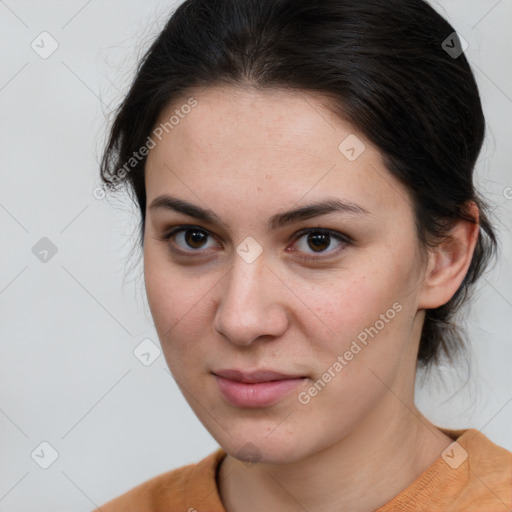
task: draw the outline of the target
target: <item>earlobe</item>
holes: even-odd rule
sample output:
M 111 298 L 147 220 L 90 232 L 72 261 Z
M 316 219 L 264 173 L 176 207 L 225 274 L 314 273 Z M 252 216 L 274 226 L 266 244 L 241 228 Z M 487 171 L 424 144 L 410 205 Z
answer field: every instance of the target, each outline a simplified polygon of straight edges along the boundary
M 418 306 L 419 309 L 433 309 L 439 307 L 448 302 L 460 286 L 469 268 L 479 235 L 479 214 L 477 205 L 472 201 L 466 203 L 466 213 L 468 217 L 474 219 L 474 222 L 462 219 L 457 220 L 449 232 L 449 236 L 430 252 L 422 290 Z

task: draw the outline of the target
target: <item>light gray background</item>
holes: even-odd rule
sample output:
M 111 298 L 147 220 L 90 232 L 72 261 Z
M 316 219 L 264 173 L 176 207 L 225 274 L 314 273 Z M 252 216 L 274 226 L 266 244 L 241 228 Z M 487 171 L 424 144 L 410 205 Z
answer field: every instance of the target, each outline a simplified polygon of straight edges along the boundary
M 201 459 L 218 446 L 194 416 L 167 370 L 162 355 L 146 368 L 132 353 L 145 337 L 158 343 L 144 297 L 141 267 L 129 268 L 137 217 L 128 200 L 96 199 L 92 192 L 99 185 L 97 167 L 109 111 L 116 106 L 131 79 L 137 58 L 162 27 L 173 7 L 173 2 L 138 0 L 46 1 L 0 0 L 0 43 L 2 59 L 0 69 L 0 223 L 1 227 L 0 278 L 1 382 L 0 407 L 0 511 L 85 512 L 157 474 Z M 501 261 L 483 282 L 468 318 L 473 354 L 470 381 L 446 368 L 435 374 L 418 391 L 418 404 L 423 412 L 441 427 L 478 428 L 493 441 L 512 450 L 512 388 L 511 383 L 512 319 L 512 209 L 511 136 L 512 102 L 511 45 L 512 0 L 448 0 L 435 5 L 470 44 L 466 52 L 479 83 L 489 129 L 486 144 L 479 161 L 478 180 L 499 221 L 503 252 Z M 53 54 L 44 60 L 30 46 L 46 30 L 60 45 Z M 31 251 L 40 238 L 47 237 L 57 246 L 58 252 L 44 264 Z M 51 454 L 38 446 L 46 440 L 60 455 L 46 471 L 30 457 L 35 448 L 40 463 Z M 440 384 L 439 374 L 445 375 L 445 386 Z

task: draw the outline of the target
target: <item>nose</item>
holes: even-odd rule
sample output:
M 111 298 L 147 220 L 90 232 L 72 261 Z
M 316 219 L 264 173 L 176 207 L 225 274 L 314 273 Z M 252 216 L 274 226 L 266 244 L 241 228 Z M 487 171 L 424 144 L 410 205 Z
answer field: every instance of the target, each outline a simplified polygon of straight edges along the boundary
M 260 338 L 272 339 L 283 335 L 287 328 L 290 317 L 286 302 L 289 292 L 273 270 L 268 266 L 263 253 L 252 263 L 247 262 L 237 254 L 234 259 L 233 267 L 224 278 L 216 313 L 214 326 L 216 331 L 232 344 L 243 346 L 248 346 Z

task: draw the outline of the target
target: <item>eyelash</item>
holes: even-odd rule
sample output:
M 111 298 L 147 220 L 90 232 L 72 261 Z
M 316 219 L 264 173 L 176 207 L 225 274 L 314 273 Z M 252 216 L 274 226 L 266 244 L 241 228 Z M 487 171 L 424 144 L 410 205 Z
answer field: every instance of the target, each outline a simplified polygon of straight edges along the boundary
M 294 243 L 304 236 L 313 233 L 318 234 L 327 235 L 342 243 L 342 246 L 336 250 L 327 251 L 328 256 L 301 256 L 301 259 L 308 261 L 318 261 L 335 256 L 345 249 L 345 246 L 350 245 L 352 241 L 347 235 L 332 230 L 321 228 L 308 228 L 301 230 L 294 236 L 293 243 Z M 172 237 L 181 232 L 185 232 L 190 230 L 194 230 L 202 232 L 210 236 L 210 233 L 205 229 L 198 226 L 190 225 L 181 225 L 171 229 L 158 239 L 165 242 L 169 242 Z M 185 251 L 172 249 L 173 251 L 186 256 L 190 256 L 190 253 L 201 252 L 198 250 Z

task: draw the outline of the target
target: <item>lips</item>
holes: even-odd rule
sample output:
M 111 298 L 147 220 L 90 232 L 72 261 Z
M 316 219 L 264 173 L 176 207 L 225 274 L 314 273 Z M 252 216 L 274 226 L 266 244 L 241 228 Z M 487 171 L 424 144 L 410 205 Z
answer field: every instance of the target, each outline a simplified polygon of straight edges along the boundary
M 270 370 L 264 370 L 249 372 L 233 369 L 226 369 L 213 372 L 216 375 L 234 381 L 246 383 L 257 383 L 273 381 L 295 379 L 305 377 L 302 375 L 295 375 L 285 374 Z
M 251 372 L 245 372 L 240 370 L 230 369 L 228 370 L 221 370 L 214 372 L 219 390 L 226 401 L 231 405 L 241 408 L 258 408 L 271 406 L 279 402 L 305 381 L 306 377 L 298 375 L 285 374 L 271 370 L 262 370 Z

